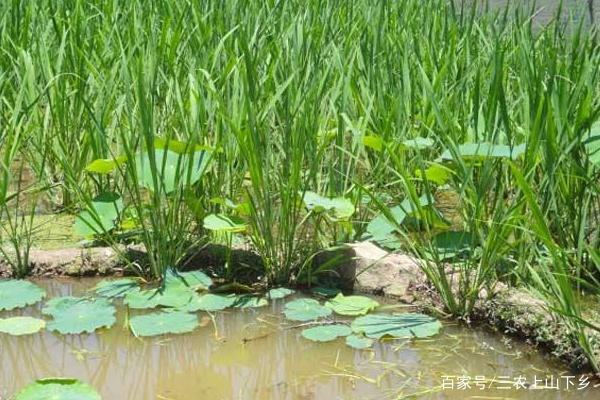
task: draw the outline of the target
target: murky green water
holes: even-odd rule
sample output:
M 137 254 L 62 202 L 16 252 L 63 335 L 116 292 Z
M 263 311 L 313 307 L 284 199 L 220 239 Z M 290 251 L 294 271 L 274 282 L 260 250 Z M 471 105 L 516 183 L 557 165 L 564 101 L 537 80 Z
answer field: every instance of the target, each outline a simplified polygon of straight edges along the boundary
M 55 376 L 76 377 L 94 386 L 105 399 L 132 400 L 265 399 L 395 399 L 417 393 L 417 398 L 431 399 L 496 398 L 538 399 L 600 399 L 600 389 L 593 389 L 591 383 L 586 390 L 577 390 L 581 385 L 575 377 L 569 391 L 518 389 L 514 386 L 521 375 L 527 384 L 533 384 L 535 378 L 542 379 L 564 377 L 558 382 L 564 389 L 568 372 L 538 353 L 532 353 L 524 345 L 478 330 L 470 330 L 451 324 L 446 324 L 442 334 L 429 340 L 413 341 L 399 340 L 378 343 L 371 351 L 349 349 L 342 340 L 328 343 L 314 343 L 300 337 L 300 328 L 284 319 L 280 313 L 284 300 L 279 300 L 264 308 L 251 310 L 235 310 L 216 313 L 213 321 L 208 314 L 198 314 L 203 326 L 190 334 L 141 340 L 133 337 L 125 327 L 126 314 L 121 306 L 116 327 L 90 335 L 64 336 L 49 332 L 24 337 L 0 336 L 0 399 L 8 398 L 36 378 Z M 98 281 L 90 278 L 81 280 L 43 280 L 35 282 L 47 289 L 49 296 L 82 295 Z M 41 315 L 38 306 L 15 312 L 1 312 L 0 317 L 11 315 Z M 471 390 L 459 390 L 460 383 L 468 380 Z M 454 389 L 441 389 L 442 383 L 453 384 Z M 498 389 L 502 385 L 511 389 Z

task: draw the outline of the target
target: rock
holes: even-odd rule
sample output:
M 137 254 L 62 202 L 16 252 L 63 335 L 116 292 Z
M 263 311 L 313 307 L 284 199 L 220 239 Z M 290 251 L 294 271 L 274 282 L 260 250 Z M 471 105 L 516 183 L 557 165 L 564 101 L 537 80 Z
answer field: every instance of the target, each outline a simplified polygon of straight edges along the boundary
M 412 293 L 412 289 L 425 281 L 425 276 L 421 270 L 416 259 L 404 254 L 389 253 L 369 242 L 361 242 L 348 245 L 345 251 L 345 260 L 338 269 L 340 275 L 344 281 L 350 284 L 355 291 L 372 293 L 396 298 L 407 303 L 412 303 L 415 299 Z

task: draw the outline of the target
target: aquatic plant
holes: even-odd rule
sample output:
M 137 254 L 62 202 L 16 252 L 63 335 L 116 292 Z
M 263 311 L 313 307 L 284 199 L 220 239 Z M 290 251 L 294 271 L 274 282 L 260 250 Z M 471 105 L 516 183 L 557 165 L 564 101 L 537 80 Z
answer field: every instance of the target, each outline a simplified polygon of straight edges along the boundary
M 17 394 L 15 400 L 39 400 L 51 398 L 58 400 L 67 400 L 71 399 L 86 400 L 101 400 L 101 396 L 90 386 L 76 379 L 68 378 L 47 378 L 39 379 L 26 387 Z

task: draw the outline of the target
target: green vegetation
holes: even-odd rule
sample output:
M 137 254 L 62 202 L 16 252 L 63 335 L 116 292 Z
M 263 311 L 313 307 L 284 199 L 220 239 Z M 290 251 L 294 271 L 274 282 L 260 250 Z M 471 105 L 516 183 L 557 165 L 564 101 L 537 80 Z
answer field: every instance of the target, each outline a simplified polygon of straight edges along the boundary
M 35 230 L 34 215 L 42 201 L 50 204 L 49 210 L 76 215 L 75 233 L 93 242 L 111 245 L 120 252 L 132 272 L 162 282 L 160 289 L 122 291 L 119 287 L 97 288 L 111 297 L 123 295 L 130 308 L 183 307 L 196 300 L 196 307 L 220 307 L 214 299 L 195 300 L 197 288 L 210 288 L 209 277 L 177 274 L 206 243 L 249 244 L 262 260 L 262 265 L 232 265 L 230 254 L 218 277 L 234 282 L 247 269 L 271 286 L 329 284 L 331 265 L 317 265 L 319 252 L 356 240 L 371 240 L 388 249 L 417 255 L 447 314 L 468 319 L 483 291 L 490 294 L 498 283 L 528 288 L 543 299 L 556 318 L 560 318 L 595 370 L 599 369 L 591 344 L 592 334 L 600 330 L 582 311 L 582 295 L 600 295 L 600 49 L 597 31 L 559 16 L 547 25 L 539 28 L 526 10 L 505 8 L 491 13 L 442 0 L 369 1 L 163 2 L 101 2 L 43 0 L 35 2 L 4 1 L 0 8 L 0 254 L 17 278 L 27 275 Z M 326 316 L 319 303 L 291 309 L 300 321 Z M 141 244 L 147 255 L 145 263 L 128 259 L 123 244 Z M 344 304 L 343 296 L 332 300 L 334 311 L 357 307 L 356 315 L 370 311 L 373 304 Z M 234 306 L 253 307 L 269 304 L 266 298 L 239 295 Z M 316 340 L 339 335 L 332 325 L 306 333 Z M 0 286 L 0 308 L 14 307 L 5 293 Z M 390 315 L 393 324 L 407 324 Z M 420 328 L 429 324 L 414 317 Z M 367 342 L 348 339 L 358 347 Z

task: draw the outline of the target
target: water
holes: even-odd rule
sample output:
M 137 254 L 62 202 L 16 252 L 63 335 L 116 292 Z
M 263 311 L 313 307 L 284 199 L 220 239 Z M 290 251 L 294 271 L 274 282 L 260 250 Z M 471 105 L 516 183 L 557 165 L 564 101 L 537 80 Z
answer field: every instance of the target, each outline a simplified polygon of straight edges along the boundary
M 527 10 L 531 10 L 534 3 L 535 5 L 534 10 L 535 21 L 541 24 L 549 23 L 556 15 L 556 10 L 561 0 L 488 0 L 491 9 L 503 9 L 507 4 L 524 6 Z M 600 20 L 600 0 L 592 0 L 591 5 L 591 11 L 589 0 L 562 0 L 564 15 L 566 19 L 571 14 L 575 20 L 581 17 L 585 18 L 588 23 L 590 20 L 591 14 L 596 25 Z M 487 0 L 480 0 L 484 2 Z
M 105 399 L 133 400 L 260 399 L 394 399 L 410 394 L 421 393 L 417 398 L 436 399 L 492 398 L 541 399 L 595 399 L 600 397 L 600 389 L 560 391 L 550 390 L 476 390 L 474 381 L 477 375 L 488 379 L 506 376 L 513 380 L 522 375 L 532 382 L 535 377 L 569 375 L 565 369 L 523 345 L 480 330 L 471 330 L 452 324 L 445 324 L 442 334 L 431 339 L 414 342 L 399 340 L 377 343 L 373 350 L 360 351 L 347 348 L 343 340 L 327 343 L 313 343 L 301 337 L 299 328 L 284 320 L 280 312 L 284 301 L 280 300 L 263 309 L 226 311 L 215 314 L 214 321 L 206 314 L 198 314 L 203 326 L 190 334 L 137 340 L 124 326 L 126 315 L 120 306 L 117 324 L 112 329 L 82 336 L 64 336 L 48 332 L 25 337 L 0 336 L 0 398 L 8 398 L 35 379 L 52 376 L 75 377 L 94 386 Z M 98 281 L 86 278 L 81 280 L 69 279 L 40 280 L 36 282 L 46 288 L 50 297 L 66 295 L 82 295 Z M 458 384 L 458 378 L 444 378 L 444 375 L 463 375 L 472 379 L 471 391 L 440 389 L 442 382 Z M 19 311 L 0 313 L 0 317 L 11 315 L 40 315 L 38 306 Z

